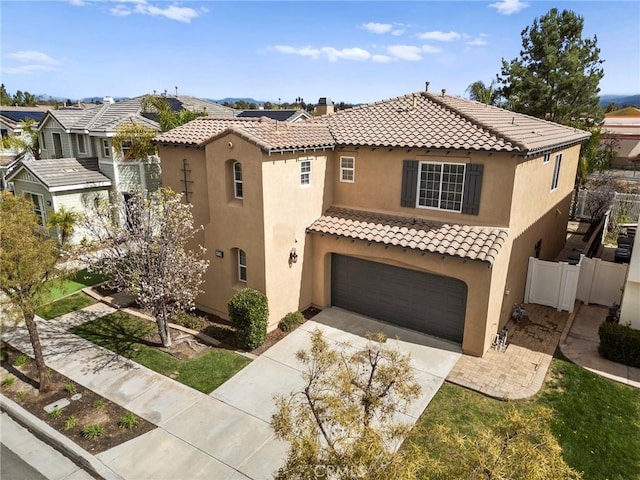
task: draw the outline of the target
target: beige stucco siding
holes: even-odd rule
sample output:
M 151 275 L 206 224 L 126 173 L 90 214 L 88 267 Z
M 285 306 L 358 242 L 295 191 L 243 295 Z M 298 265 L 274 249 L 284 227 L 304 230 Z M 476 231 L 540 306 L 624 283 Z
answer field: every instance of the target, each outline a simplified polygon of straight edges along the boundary
M 405 216 L 415 216 L 453 223 L 498 226 L 507 226 L 509 222 L 509 214 L 511 198 L 511 187 L 514 177 L 514 168 L 518 160 L 513 155 L 476 153 L 470 154 L 452 152 L 448 155 L 444 152 L 427 154 L 422 150 L 401 150 L 361 148 L 357 150 L 342 149 L 334 153 L 332 179 L 334 186 L 334 205 L 355 209 L 370 210 Z M 482 191 L 479 215 L 469 215 L 456 212 L 426 208 L 410 208 L 401 206 L 402 176 L 403 160 L 415 160 L 421 162 L 466 163 L 484 164 Z M 349 183 L 340 181 L 340 156 L 355 156 L 355 182 Z
M 305 308 L 311 304 L 311 283 L 312 255 L 307 245 L 306 227 L 323 214 L 323 207 L 327 157 L 324 153 L 310 151 L 306 153 L 298 152 L 279 155 L 265 156 L 262 166 L 264 222 L 266 292 L 270 305 L 270 326 L 275 327 L 280 319 L 289 312 Z M 301 185 L 300 163 L 304 159 L 311 159 L 311 185 Z M 295 248 L 298 258 L 297 263 L 289 263 L 290 251 Z

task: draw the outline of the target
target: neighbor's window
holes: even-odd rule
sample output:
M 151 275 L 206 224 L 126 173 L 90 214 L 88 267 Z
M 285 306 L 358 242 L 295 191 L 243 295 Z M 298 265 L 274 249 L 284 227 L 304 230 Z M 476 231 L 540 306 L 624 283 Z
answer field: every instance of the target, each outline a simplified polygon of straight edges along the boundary
M 300 159 L 300 185 L 311 185 L 311 159 Z
M 83 135 L 78 134 L 76 135 L 77 141 L 78 152 L 84 154 L 86 153 L 86 149 L 85 136 Z
M 121 143 L 121 150 L 122 158 L 124 159 L 128 159 L 130 151 L 131 151 L 131 142 L 127 141 Z
M 418 195 L 418 206 L 430 208 L 455 211 L 460 212 L 462 208 L 462 202 L 465 172 L 465 165 L 463 164 L 421 162 L 419 172 Z
M 104 139 L 102 140 L 103 156 L 106 157 L 110 157 L 110 147 L 108 139 Z
M 45 132 L 42 132 L 40 136 L 40 146 L 42 150 L 47 150 L 46 137 L 46 136 Z
M 550 162 L 551 153 L 549 152 L 548 152 L 544 155 L 543 160 L 543 164 L 546 164 Z
M 243 282 L 247 282 L 247 269 L 246 254 L 244 250 L 238 249 L 238 279 Z
M 560 153 L 556 155 L 555 159 L 555 163 L 552 182 L 551 189 L 551 190 L 555 190 L 557 188 L 558 184 L 562 158 L 562 153 Z
M 234 184 L 234 194 L 235 198 L 239 199 L 243 199 L 243 186 L 242 165 L 238 162 L 234 162 L 233 166 Z
M 45 217 L 44 200 L 42 195 L 25 192 L 24 196 L 29 199 L 33 202 L 33 209 L 38 219 L 38 223 L 41 227 L 45 225 Z
M 340 181 L 343 182 L 353 183 L 355 176 L 355 157 L 340 157 Z

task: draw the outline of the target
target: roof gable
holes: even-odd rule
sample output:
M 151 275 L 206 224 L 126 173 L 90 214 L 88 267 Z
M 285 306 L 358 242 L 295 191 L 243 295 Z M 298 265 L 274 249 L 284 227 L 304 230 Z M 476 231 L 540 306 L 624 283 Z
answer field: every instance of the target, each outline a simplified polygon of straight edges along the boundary
M 39 160 L 24 161 L 9 176 L 7 180 L 11 181 L 19 176 L 30 175 L 34 178 L 28 178 L 29 182 L 36 180 L 52 192 L 79 188 L 106 187 L 111 186 L 111 180 L 99 171 L 97 158 L 87 158 L 81 159 L 69 158 L 61 159 Z

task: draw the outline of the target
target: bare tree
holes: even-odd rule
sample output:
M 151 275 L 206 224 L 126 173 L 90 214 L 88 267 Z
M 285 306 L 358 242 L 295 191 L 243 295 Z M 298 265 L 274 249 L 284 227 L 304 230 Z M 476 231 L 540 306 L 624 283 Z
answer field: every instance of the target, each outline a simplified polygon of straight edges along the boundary
M 317 329 L 312 335 L 311 350 L 297 352 L 297 359 L 306 367 L 304 388 L 286 397 L 277 397 L 277 412 L 273 415 L 271 424 L 278 438 L 290 442 L 290 447 L 286 463 L 277 473 L 278 479 L 299 479 L 316 478 L 320 473 L 327 478 L 363 479 L 414 478 L 423 457 L 407 449 L 397 450 L 411 427 L 398 421 L 399 413 L 404 411 L 407 405 L 419 396 L 420 388 L 414 379 L 408 357 L 393 349 L 383 348 L 384 337 L 377 337 L 369 343 L 365 349 L 350 353 L 348 348 L 341 352 L 330 349 L 321 332 Z
M 150 193 L 143 191 L 134 191 L 126 202 L 121 196 L 111 204 L 98 200 L 89 206 L 89 211 L 81 223 L 100 249 L 86 252 L 84 256 L 92 266 L 108 276 L 110 285 L 135 296 L 138 303 L 155 317 L 159 333 L 163 346 L 170 347 L 172 342 L 167 320 L 175 311 L 192 309 L 202 281 L 202 276 L 208 266 L 208 260 L 203 259 L 205 249 L 199 245 L 195 250 L 188 250 L 189 245 L 197 231 L 194 227 L 190 204 L 181 203 L 181 195 L 165 187 Z

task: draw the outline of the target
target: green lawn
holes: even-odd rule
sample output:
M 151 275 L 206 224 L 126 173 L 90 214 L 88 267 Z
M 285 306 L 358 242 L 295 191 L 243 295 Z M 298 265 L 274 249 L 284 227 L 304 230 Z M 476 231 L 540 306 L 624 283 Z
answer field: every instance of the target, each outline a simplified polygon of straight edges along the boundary
M 170 377 L 182 383 L 207 394 L 223 383 L 251 361 L 247 358 L 230 351 L 222 349 L 214 349 L 194 359 L 187 361 L 180 360 L 151 346 L 144 338 L 156 329 L 155 324 L 150 322 L 137 319 L 121 312 L 116 312 L 73 328 L 72 332 L 92 342 L 133 360 L 157 372 Z
M 616 480 L 640 478 L 640 390 L 602 378 L 568 361 L 560 355 L 552 361 L 550 378 L 537 396 L 527 401 L 507 403 L 489 398 L 477 393 L 452 384 L 444 384 L 414 428 L 409 438 L 425 452 L 437 452 L 437 447 L 429 442 L 429 431 L 439 424 L 443 424 L 463 434 L 472 436 L 491 428 L 496 419 L 504 416 L 511 404 L 523 409 L 531 409 L 541 406 L 552 407 L 555 412 L 552 430 L 563 449 L 563 456 L 567 464 L 576 470 L 581 471 L 585 480 Z
M 93 304 L 97 303 L 96 300 L 82 292 L 78 292 L 67 296 L 48 304 L 40 306 L 36 311 L 37 315 L 47 320 L 52 319 L 71 312 L 79 310 Z
M 87 287 L 101 283 L 105 281 L 106 277 L 98 273 L 89 273 L 85 268 L 77 272 L 68 278 L 51 280 L 49 283 L 49 288 L 47 292 L 42 295 L 40 303 L 44 305 L 52 302 Z

